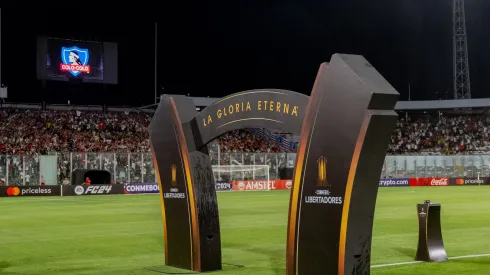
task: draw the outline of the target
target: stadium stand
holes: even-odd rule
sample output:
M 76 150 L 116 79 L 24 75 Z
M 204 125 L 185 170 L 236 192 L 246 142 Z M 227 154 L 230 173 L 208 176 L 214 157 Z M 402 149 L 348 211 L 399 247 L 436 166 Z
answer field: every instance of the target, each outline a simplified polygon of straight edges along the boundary
M 111 113 L 71 111 L 49 111 L 31 110 L 1 109 L 0 114 L 0 154 L 46 154 L 50 152 L 149 152 L 149 146 L 147 126 L 152 116 L 144 113 L 131 113 L 117 112 Z
M 392 137 L 388 152 L 390 154 L 414 154 L 445 155 L 468 154 L 488 154 L 490 151 L 489 130 L 490 122 L 490 116 L 483 114 L 469 115 L 410 116 L 399 119 Z
M 279 142 L 265 137 L 256 133 L 256 131 L 248 130 L 235 130 L 237 131 L 230 132 L 222 136 L 218 139 L 218 143 L 222 152 L 232 153 L 233 152 L 280 152 L 284 151 L 284 149 Z
M 24 109 L 2 108 L 0 112 L 0 154 L 19 155 L 47 154 L 51 152 L 114 152 L 118 153 L 149 152 L 149 145 L 147 129 L 152 114 L 140 112 L 101 112 L 68 110 L 60 111 L 54 110 Z M 419 115 L 400 117 L 392 136 L 388 152 L 393 155 L 408 154 L 449 155 L 462 154 L 484 154 L 490 152 L 490 116 L 486 114 L 471 114 L 459 115 Z M 239 152 L 252 153 L 288 153 L 295 152 L 297 148 L 297 137 L 286 134 L 277 134 L 265 129 L 247 129 L 230 132 L 222 136 L 209 146 L 210 152 L 233 153 Z
M 150 152 L 147 128 L 151 118 L 150 114 L 138 112 L 111 112 L 55 111 L 51 110 L 47 111 L 23 109 L 1 109 L 0 114 L 0 154 L 46 154 L 50 152 L 116 152 L 120 153 L 131 152 Z M 251 130 L 237 130 L 220 137 L 217 141 L 222 152 L 284 152 L 287 147 L 281 145 L 285 140 L 281 138 L 281 143 L 276 142 L 261 135 Z

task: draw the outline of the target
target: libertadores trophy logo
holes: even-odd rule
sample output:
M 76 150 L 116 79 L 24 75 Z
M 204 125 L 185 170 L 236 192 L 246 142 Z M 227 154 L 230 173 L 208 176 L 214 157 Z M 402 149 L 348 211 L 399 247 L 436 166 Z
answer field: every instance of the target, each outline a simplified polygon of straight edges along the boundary
M 67 71 L 76 77 L 81 73 L 90 73 L 90 65 L 88 65 L 89 59 L 89 50 L 81 48 L 75 46 L 71 47 L 62 47 L 61 52 L 61 58 L 62 62 L 60 65 L 60 71 Z
M 328 183 L 326 176 L 327 159 L 323 156 L 322 156 L 317 159 L 318 168 L 318 181 L 317 186 L 320 187 L 327 187 L 329 186 Z
M 177 168 L 175 164 L 172 164 L 171 167 L 171 184 L 172 186 L 176 186 L 177 183 L 176 178 L 176 168 Z

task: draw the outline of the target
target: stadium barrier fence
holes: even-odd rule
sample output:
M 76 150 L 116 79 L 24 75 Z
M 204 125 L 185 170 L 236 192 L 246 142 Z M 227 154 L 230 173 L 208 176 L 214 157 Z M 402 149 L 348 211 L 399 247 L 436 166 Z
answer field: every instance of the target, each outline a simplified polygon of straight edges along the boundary
M 105 170 L 111 173 L 113 183 L 122 184 L 129 182 L 156 182 L 156 178 L 151 153 L 89 153 L 67 152 L 52 152 L 47 156 L 56 156 L 55 162 L 41 165 L 45 156 L 29 155 L 0 155 L 0 181 L 10 186 L 17 185 L 37 185 L 44 181 L 47 185 L 56 183 L 71 182 L 71 174 L 76 169 L 90 169 Z M 389 155 L 385 159 L 380 178 L 386 179 L 391 178 L 452 178 L 467 177 L 471 178 L 490 177 L 490 155 L 423 156 Z M 294 167 L 297 153 L 221 153 L 215 148 L 209 153 L 212 166 L 223 165 L 270 165 L 270 179 L 280 179 L 280 169 Z M 231 180 L 245 180 L 241 172 L 232 175 Z
M 45 196 L 75 196 L 98 195 L 117 195 L 124 194 L 128 195 L 137 194 L 159 194 L 159 188 L 158 183 L 154 182 L 146 183 L 133 183 L 102 185 L 70 185 L 36 186 L 32 185 L 26 186 L 0 186 L 0 197 Z M 379 184 L 380 187 L 408 187 L 439 186 L 490 185 L 490 177 L 470 177 L 444 178 L 398 178 L 380 179 Z M 292 186 L 292 180 L 269 180 L 269 182 L 261 180 L 249 180 L 247 181 L 217 181 L 215 186 L 217 191 L 261 191 L 290 190 Z

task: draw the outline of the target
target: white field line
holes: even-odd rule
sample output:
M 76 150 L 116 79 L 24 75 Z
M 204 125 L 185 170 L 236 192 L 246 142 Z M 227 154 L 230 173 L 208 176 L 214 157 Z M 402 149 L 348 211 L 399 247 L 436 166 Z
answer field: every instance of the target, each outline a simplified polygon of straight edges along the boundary
M 408 265 L 413 264 L 424 263 L 421 261 L 412 261 L 410 262 L 403 262 L 386 264 L 372 265 L 371 268 L 389 267 L 392 266 Z M 486 257 L 490 257 L 490 254 L 477 254 L 475 255 L 471 255 L 459 256 L 451 257 L 447 258 L 450 260 L 459 259 L 471 258 Z

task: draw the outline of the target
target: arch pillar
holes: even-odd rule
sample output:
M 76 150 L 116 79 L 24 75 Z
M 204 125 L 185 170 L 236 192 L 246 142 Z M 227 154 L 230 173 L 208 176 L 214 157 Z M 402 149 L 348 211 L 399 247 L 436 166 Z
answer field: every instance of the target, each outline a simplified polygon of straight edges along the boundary
M 374 211 L 380 175 L 390 135 L 398 117 L 394 110 L 399 94 L 373 67 L 364 57 L 355 55 L 334 54 L 330 62 L 321 65 L 310 97 L 290 91 L 273 89 L 252 90 L 230 95 L 214 103 L 198 113 L 191 99 L 184 96 L 168 95 L 163 96 L 150 125 L 150 138 L 160 189 L 165 241 L 165 258 L 167 265 L 201 272 L 221 269 L 221 245 L 218 210 L 214 180 L 206 144 L 223 134 L 233 130 L 247 128 L 266 128 L 300 135 L 300 142 L 294 171 L 289 213 L 286 253 L 286 270 L 288 275 L 331 274 L 370 274 L 371 242 Z

